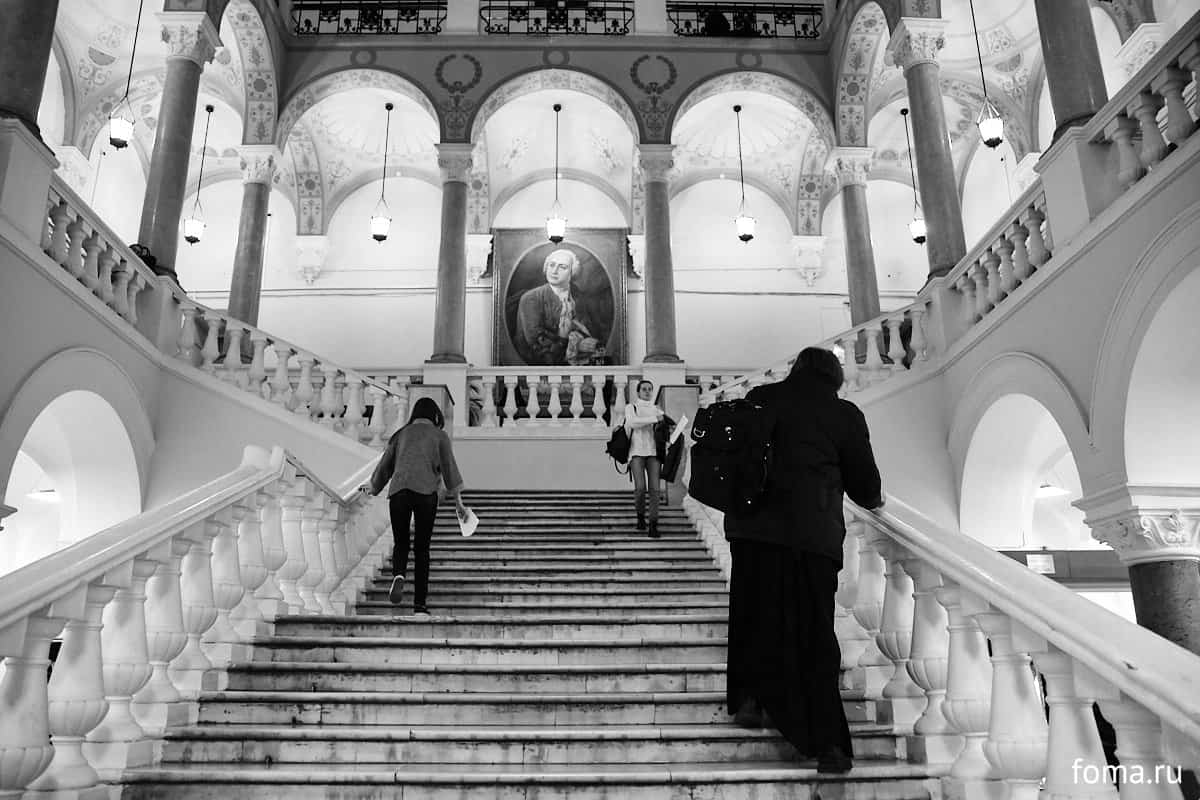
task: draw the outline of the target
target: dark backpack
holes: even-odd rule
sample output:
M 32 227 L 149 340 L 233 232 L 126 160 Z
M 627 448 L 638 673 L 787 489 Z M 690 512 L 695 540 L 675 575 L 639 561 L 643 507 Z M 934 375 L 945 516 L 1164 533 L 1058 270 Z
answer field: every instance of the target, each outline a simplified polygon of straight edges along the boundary
M 631 439 L 623 424 L 613 430 L 609 440 L 605 446 L 605 453 L 614 460 L 614 467 L 621 474 L 618 464 L 626 464 L 629 460 L 631 445 Z
M 766 494 L 766 485 L 772 458 L 772 439 L 776 415 L 761 402 L 740 399 L 716 403 L 698 410 L 691 431 L 691 473 L 688 492 L 694 499 L 706 505 L 736 517 L 747 516 L 760 508 Z

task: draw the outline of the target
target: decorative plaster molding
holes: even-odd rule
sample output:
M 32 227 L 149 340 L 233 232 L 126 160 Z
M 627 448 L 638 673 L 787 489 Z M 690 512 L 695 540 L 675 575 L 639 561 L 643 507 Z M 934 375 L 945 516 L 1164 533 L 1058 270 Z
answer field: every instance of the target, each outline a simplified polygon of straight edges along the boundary
M 824 272 L 823 258 L 827 237 L 818 235 L 796 235 L 791 238 L 791 249 L 796 268 L 805 280 L 809 288 L 813 287 L 816 281 Z
M 321 273 L 329 253 L 330 247 L 329 237 L 322 235 L 302 235 L 296 237 L 297 271 L 304 280 L 310 286 Z
M 205 64 L 213 60 L 217 48 L 221 46 L 219 34 L 207 12 L 162 12 L 157 15 L 162 25 L 162 41 L 167 45 L 168 59 L 186 59 L 203 68 Z
M 937 63 L 938 52 L 945 46 L 945 32 L 948 22 L 940 18 L 923 18 L 903 17 L 893 33 L 888 46 L 887 53 L 893 63 L 906 71 L 912 67 L 927 63 Z
M 674 167 L 674 145 L 666 144 L 639 144 L 638 148 L 639 158 L 644 183 L 659 182 L 668 182 L 672 176 L 672 171 Z
M 60 145 L 52 148 L 59 162 L 58 173 L 76 193 L 82 197 L 86 196 L 86 189 L 92 178 L 93 169 L 89 161 L 79 148 L 68 145 Z
M 467 143 L 440 143 L 436 145 L 438 155 L 437 160 L 442 173 L 443 183 L 454 182 L 468 183 L 472 166 L 472 156 L 474 145 Z
M 1177 560 L 1200 560 L 1200 509 L 1133 509 L 1118 517 L 1092 523 L 1093 538 L 1112 547 L 1125 565 Z
M 865 186 L 873 165 L 874 148 L 868 147 L 837 147 L 832 151 L 831 156 L 836 177 L 840 189 L 853 185 L 860 185 Z
M 638 278 L 643 278 L 644 274 L 646 250 L 645 234 L 629 234 L 627 237 L 631 261 L 631 269 Z
M 466 260 L 469 282 L 473 285 L 479 284 L 481 278 L 486 274 L 488 257 L 492 249 L 492 234 L 468 234 L 466 238 Z
M 1164 23 L 1142 23 L 1121 46 L 1116 55 L 1116 60 L 1123 70 L 1125 78 L 1129 79 L 1149 61 L 1169 37 L 1168 29 Z
M 239 148 L 240 164 L 244 183 L 271 185 L 276 167 L 281 162 L 280 153 L 274 145 L 244 145 Z

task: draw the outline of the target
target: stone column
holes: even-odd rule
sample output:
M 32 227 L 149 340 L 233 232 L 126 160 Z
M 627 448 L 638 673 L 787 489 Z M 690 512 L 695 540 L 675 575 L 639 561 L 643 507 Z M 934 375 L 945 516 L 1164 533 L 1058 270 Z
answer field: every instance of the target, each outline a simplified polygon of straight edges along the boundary
M 52 42 L 59 2 L 55 0 L 0 0 L 0 16 L 6 23 L 0 30 L 0 118 L 16 118 L 40 139 L 37 117 L 52 49 Z
M 645 255 L 644 278 L 646 339 L 646 363 L 677 363 L 681 361 L 677 353 L 673 272 L 670 233 L 669 174 L 673 167 L 673 144 L 642 144 L 638 147 L 644 180 L 645 206 Z
M 269 199 L 275 167 L 278 162 L 278 152 L 274 145 L 251 145 L 242 147 L 241 156 L 244 190 L 228 308 L 229 314 L 234 318 L 257 327 L 261 292 L 265 240 L 267 233 Z
M 1034 0 L 1046 72 L 1056 124 L 1052 140 L 1056 142 L 1066 128 L 1085 124 L 1108 101 L 1088 0 Z
M 945 19 L 902 18 L 891 39 L 889 49 L 895 64 L 904 70 L 912 121 L 915 156 L 922 209 L 928 230 L 926 247 L 931 279 L 947 274 L 966 254 L 962 215 L 939 81 L 940 71 L 936 55 L 944 45 Z
M 189 164 L 191 143 L 201 74 L 204 64 L 211 60 L 220 41 L 216 28 L 206 12 L 168 12 L 159 15 L 163 25 L 163 39 L 168 49 L 167 68 L 141 219 L 139 243 L 147 247 L 157 260 L 156 271 L 177 280 L 174 268 Z
M 443 186 L 441 224 L 434 324 L 434 351 L 429 361 L 433 363 L 466 363 L 464 352 L 465 342 L 466 244 L 467 220 L 467 184 L 472 164 L 472 145 L 468 143 L 443 143 L 438 145 L 438 162 L 442 172 Z
M 872 166 L 873 148 L 851 147 L 837 147 L 833 154 L 837 178 L 841 191 L 844 221 L 847 280 L 852 327 L 878 317 L 881 310 L 866 195 L 866 184 Z
M 1200 656 L 1200 508 L 1179 508 L 1188 503 L 1195 504 L 1194 488 L 1184 497 L 1138 491 L 1134 486 L 1107 493 L 1098 504 L 1094 498 L 1085 498 L 1076 504 L 1087 511 L 1086 522 L 1091 526 L 1093 538 L 1111 546 L 1128 569 L 1136 616 L 1139 624 Z

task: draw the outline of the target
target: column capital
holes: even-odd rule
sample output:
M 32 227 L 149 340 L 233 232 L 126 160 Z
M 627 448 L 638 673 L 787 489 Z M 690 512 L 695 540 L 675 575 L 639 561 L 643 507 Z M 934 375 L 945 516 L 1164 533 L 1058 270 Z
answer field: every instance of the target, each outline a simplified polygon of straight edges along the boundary
M 873 163 L 874 147 L 837 147 L 831 152 L 830 157 L 840 189 L 853 185 L 866 185 Z
M 466 241 L 466 262 L 469 282 L 477 285 L 487 270 L 487 259 L 492 250 L 493 234 L 467 234 Z
M 472 165 L 472 156 L 474 149 L 474 145 L 470 143 L 436 143 L 438 164 L 441 170 L 443 183 L 452 182 L 468 183 Z
M 296 239 L 297 269 L 300 276 L 305 280 L 306 284 L 311 285 L 322 271 L 330 249 L 329 237 L 322 235 L 298 235 Z
M 274 176 L 274 172 L 281 158 L 281 154 L 276 146 L 272 145 L 243 145 L 239 147 L 240 164 L 242 172 L 243 182 L 249 184 L 271 184 Z
M 658 182 L 668 182 L 674 165 L 673 152 L 676 146 L 669 144 L 638 144 L 639 160 L 645 183 Z
M 906 71 L 911 67 L 926 63 L 937 63 L 938 52 L 944 47 L 947 20 L 941 18 L 903 17 L 891 37 L 887 52 L 895 65 Z
M 162 25 L 162 41 L 167 45 L 168 59 L 186 59 L 202 67 L 213 59 L 217 48 L 222 46 L 218 31 L 207 12 L 160 12 L 157 16 Z
M 827 237 L 819 235 L 794 235 L 791 239 L 791 250 L 795 266 L 810 288 L 814 286 L 817 278 L 823 274 L 823 256 L 827 241 Z
M 1112 547 L 1125 565 L 1131 566 L 1136 564 L 1180 560 L 1200 560 L 1200 487 L 1169 486 L 1119 485 L 1087 496 L 1075 502 L 1075 506 L 1085 511 L 1085 522 L 1091 527 L 1093 538 Z

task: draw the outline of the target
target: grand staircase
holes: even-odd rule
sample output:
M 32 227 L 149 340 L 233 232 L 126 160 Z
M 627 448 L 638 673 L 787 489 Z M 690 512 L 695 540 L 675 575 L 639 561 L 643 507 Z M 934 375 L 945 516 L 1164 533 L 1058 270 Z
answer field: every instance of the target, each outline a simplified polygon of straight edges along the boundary
M 724 580 L 681 510 L 664 507 L 659 540 L 635 530 L 631 493 L 473 492 L 467 499 L 482 519 L 474 538 L 461 538 L 450 507 L 440 509 L 432 551 L 430 617 L 413 617 L 410 593 L 398 608 L 387 602 L 387 564 L 353 617 L 287 617 L 277 622 L 275 636 L 256 642 L 253 661 L 230 668 L 227 689 L 203 695 L 198 725 L 168 732 L 161 766 L 126 771 L 125 798 L 473 798 L 538 799 L 647 798 L 927 798 L 939 792 L 925 767 L 903 763 L 904 742 L 873 720 L 873 703 L 846 697 L 858 761 L 848 776 L 819 776 L 775 732 L 734 727 L 724 707 L 727 595 Z

